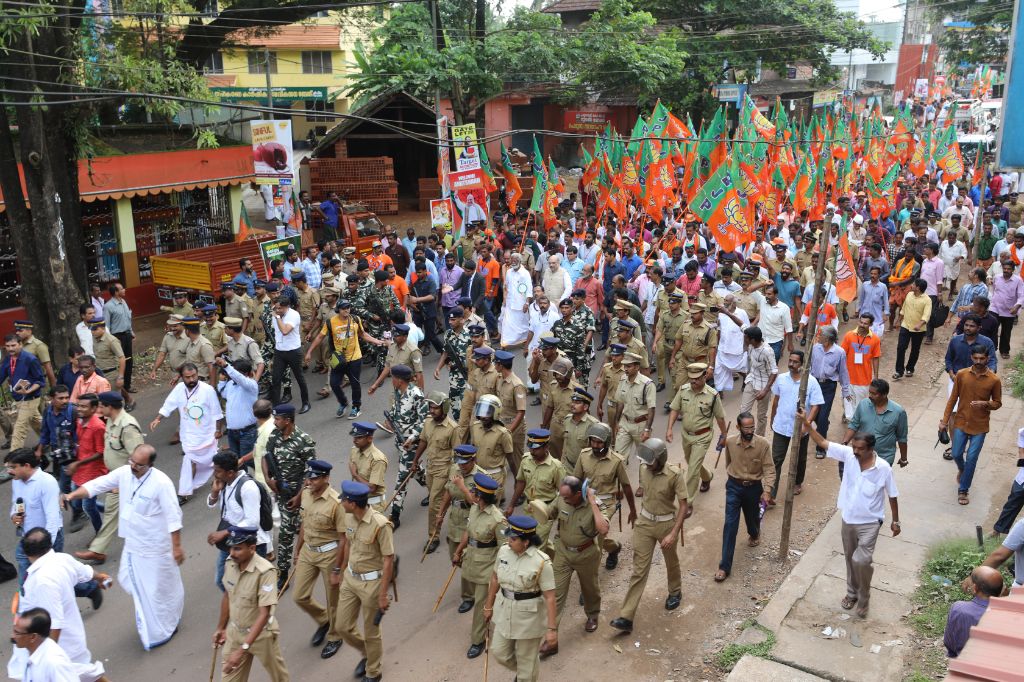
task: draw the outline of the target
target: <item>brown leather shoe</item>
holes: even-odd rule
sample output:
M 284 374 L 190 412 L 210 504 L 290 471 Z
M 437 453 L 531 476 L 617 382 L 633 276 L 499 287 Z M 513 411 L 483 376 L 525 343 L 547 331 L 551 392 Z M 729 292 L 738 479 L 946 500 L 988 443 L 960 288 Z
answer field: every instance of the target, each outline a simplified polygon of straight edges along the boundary
M 551 647 L 547 646 L 546 642 L 542 642 L 539 651 L 539 658 L 542 660 L 554 655 L 558 654 L 558 645 Z
M 598 621 L 597 617 L 588 617 L 585 626 L 585 631 L 589 633 L 595 632 L 598 626 Z
M 98 553 L 88 550 L 83 551 L 78 551 L 74 553 L 76 557 L 85 562 L 92 564 L 101 564 L 105 562 L 107 558 L 105 554 Z

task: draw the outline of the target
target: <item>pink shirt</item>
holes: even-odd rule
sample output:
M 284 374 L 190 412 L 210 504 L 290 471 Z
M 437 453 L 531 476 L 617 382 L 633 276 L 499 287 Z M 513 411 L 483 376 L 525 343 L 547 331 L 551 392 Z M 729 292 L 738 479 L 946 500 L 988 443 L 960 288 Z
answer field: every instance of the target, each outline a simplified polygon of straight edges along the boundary
M 942 283 L 944 274 L 944 265 L 939 257 L 929 259 L 925 259 L 921 266 L 920 275 L 927 283 L 925 294 L 930 296 L 934 296 L 938 295 L 938 286 Z

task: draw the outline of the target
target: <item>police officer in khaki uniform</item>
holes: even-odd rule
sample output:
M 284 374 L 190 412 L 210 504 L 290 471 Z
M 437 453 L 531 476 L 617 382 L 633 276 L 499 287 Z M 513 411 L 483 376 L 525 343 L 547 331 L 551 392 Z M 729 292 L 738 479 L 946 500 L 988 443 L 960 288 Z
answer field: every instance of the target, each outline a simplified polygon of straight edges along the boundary
M 144 443 L 141 429 L 136 419 L 124 410 L 124 400 L 122 394 L 116 391 L 110 391 L 99 394 L 100 415 L 107 420 L 104 441 L 103 461 L 109 472 L 127 464 L 129 456 L 136 447 Z M 108 492 L 105 497 L 105 503 L 102 526 L 86 550 L 74 553 L 81 560 L 98 564 L 105 562 L 108 547 L 118 530 L 118 492 Z
M 319 292 L 309 286 L 305 274 L 301 271 L 292 270 L 292 285 L 296 292 L 297 304 L 294 309 L 299 313 L 301 322 L 302 353 L 304 356 L 308 346 L 308 339 L 311 332 L 315 336 L 320 329 L 317 323 L 321 298 Z
M 172 306 L 161 306 L 161 310 L 165 311 L 178 316 L 183 319 L 187 317 L 195 317 L 195 311 L 191 303 L 189 303 L 187 298 L 188 294 L 183 290 L 175 290 L 172 294 Z
M 223 647 L 222 680 L 226 682 L 243 682 L 249 679 L 253 658 L 258 658 L 273 682 L 288 682 L 290 678 L 281 653 L 278 639 L 279 627 L 275 614 L 278 599 L 276 566 L 256 553 L 257 529 L 231 526 L 226 540 L 229 550 L 229 559 L 226 564 L 223 580 L 224 592 L 217 629 L 213 636 L 214 647 Z
M 497 418 L 501 408 L 501 402 L 495 395 L 485 394 L 479 397 L 473 411 L 476 417 L 470 429 L 469 440 L 477 449 L 476 457 L 478 466 L 486 473 L 496 479 L 503 488 L 506 477 L 506 462 L 513 475 L 518 473 L 519 462 L 514 461 L 514 453 L 511 434 Z M 499 499 L 503 496 L 499 491 Z
M 540 386 L 540 395 L 538 401 L 534 401 L 534 405 L 540 404 L 545 409 L 550 398 L 549 389 L 551 378 L 551 366 L 557 358 L 566 356 L 559 348 L 561 341 L 558 337 L 550 335 L 541 337 L 539 347 L 533 351 L 528 369 L 528 374 L 531 382 Z
M 609 532 L 610 525 L 602 512 L 593 489 L 576 476 L 566 476 L 560 484 L 559 498 L 552 512 L 557 516 L 558 538 L 555 542 L 554 572 L 559 623 L 561 618 L 573 573 L 578 575 L 586 615 L 585 632 L 594 632 L 598 626 L 598 615 L 601 609 L 601 595 L 598 578 L 601 552 L 598 540 Z M 541 656 L 552 655 L 558 650 L 546 650 L 542 645 Z
M 558 497 L 558 488 L 565 472 L 560 461 L 552 456 L 549 450 L 551 432 L 546 429 L 532 429 L 527 434 L 530 456 L 522 459 L 516 478 L 514 491 L 505 510 L 506 516 L 510 516 L 514 511 L 518 499 L 524 494 L 527 502 L 524 509 L 525 514 L 538 520 L 537 534 L 541 542 L 541 550 L 551 555 L 549 541 L 552 524 L 549 518 L 549 510 Z
M 682 584 L 677 544 L 683 546 L 683 524 L 688 510 L 685 478 L 679 466 L 667 464 L 667 445 L 661 440 L 652 438 L 639 445 L 636 451 L 641 462 L 637 495 L 641 500 L 641 507 L 633 534 L 634 564 L 628 589 L 618 616 L 609 624 L 616 629 L 631 632 L 636 611 L 647 582 L 655 547 L 661 547 L 666 569 L 669 593 L 665 603 L 666 610 L 674 610 L 680 605 Z
M 520 461 L 523 457 L 526 431 L 525 426 L 525 418 L 527 389 L 523 382 L 513 371 L 514 353 L 498 349 L 495 353 L 495 364 L 499 377 L 494 394 L 501 400 L 502 407 L 499 417 L 511 434 L 513 443 L 513 454 L 515 461 Z
M 597 420 L 604 419 L 604 408 L 607 404 L 609 415 L 614 412 L 619 383 L 625 375 L 625 369 L 621 363 L 626 349 L 623 344 L 613 343 L 609 345 L 607 358 L 598 375 L 597 384 L 599 390 L 597 412 Z
M 498 487 L 497 481 L 483 473 L 476 473 L 473 477 L 472 503 L 466 528 L 452 558 L 452 563 L 461 567 L 462 578 L 470 583 L 473 589 L 474 607 L 468 658 L 476 658 L 483 652 L 485 645 L 486 624 L 483 611 L 488 587 L 499 547 L 504 541 L 503 531 L 507 524 L 505 517 L 496 504 Z
M 424 383 L 422 361 L 422 354 L 418 347 L 409 341 L 410 326 L 406 324 L 395 324 L 392 330 L 393 341 L 388 348 L 384 366 L 380 374 L 367 391 L 369 395 L 373 394 L 386 379 L 391 376 L 391 366 L 405 365 L 413 369 L 412 381 L 423 391 Z
M 208 304 L 202 308 L 205 323 L 201 325 L 200 330 L 202 336 L 209 341 L 214 350 L 216 356 L 226 351 L 226 339 L 225 324 L 218 320 L 219 314 L 217 307 L 212 304 Z
M 166 332 L 161 341 L 153 368 L 150 373 L 150 379 L 155 381 L 157 372 L 166 360 L 168 366 L 176 376 L 178 371 L 185 361 L 185 350 L 189 342 L 182 326 L 182 318 L 176 315 L 171 315 L 165 323 Z
M 386 516 L 368 507 L 369 487 L 362 483 L 346 480 L 342 484 L 342 504 L 347 513 L 345 534 L 342 538 L 341 563 L 332 569 L 332 584 L 340 584 L 336 619 L 344 642 L 358 650 L 363 656 L 353 674 L 365 682 L 380 682 L 383 647 L 380 625 L 376 615 L 385 613 L 389 606 L 388 590 L 392 580 L 395 556 L 391 523 Z M 356 619 L 361 613 L 363 624 L 363 636 L 357 632 Z
M 705 306 L 700 303 L 695 303 L 690 306 L 690 323 L 682 326 L 676 338 L 670 368 L 673 373 L 673 380 L 676 390 L 686 384 L 686 367 L 692 363 L 701 362 L 713 367 L 719 340 L 718 331 L 711 326 L 704 318 Z
M 582 450 L 572 475 L 581 480 L 589 479 L 602 513 L 610 521 L 615 512 L 621 508 L 621 498 L 625 497 L 630 510 L 628 522 L 631 526 L 636 518 L 635 503 L 623 456 L 611 450 L 612 430 L 605 424 L 600 422 L 590 426 L 588 430 L 589 447 Z M 606 536 L 602 540 L 602 548 L 609 553 L 605 565 L 608 570 L 614 569 L 617 564 L 621 543 Z
M 93 337 L 93 354 L 95 358 L 97 367 L 109 382 L 112 388 L 119 390 L 128 402 L 129 398 L 123 389 L 125 368 L 127 360 L 122 348 L 121 342 L 107 330 L 105 320 L 93 320 L 89 322 L 90 331 Z M 134 401 L 127 403 L 129 412 L 134 409 Z
M 354 444 L 350 451 L 349 469 L 352 480 L 367 485 L 370 489 L 368 503 L 376 510 L 382 512 L 386 501 L 386 486 L 385 479 L 388 462 L 386 455 L 373 444 L 373 435 L 376 429 L 376 425 L 368 422 L 355 422 L 350 432 Z
M 541 542 L 536 533 L 537 520 L 526 516 L 515 515 L 508 518 L 509 528 L 505 531 L 508 541 L 499 550 L 488 588 L 485 618 L 496 623 L 490 646 L 497 662 L 508 669 L 515 671 L 518 682 L 534 682 L 538 679 L 539 649 L 543 640 L 549 648 L 557 648 L 557 608 L 552 564 L 545 554 L 536 547 Z
M 582 387 L 576 386 L 573 391 L 570 414 L 565 417 L 563 421 L 564 435 L 562 457 L 563 468 L 568 472 L 573 470 L 578 459 L 580 451 L 589 444 L 587 437 L 587 431 L 590 425 L 599 421 L 588 412 L 594 397 Z
M 578 385 L 574 378 L 573 363 L 567 358 L 559 358 L 552 364 L 551 373 L 554 378 L 549 385 L 549 401 L 544 411 L 542 422 L 542 427 L 551 431 L 551 441 L 550 446 L 553 456 L 559 460 L 562 456 L 564 436 L 564 419 L 571 411 L 571 403 L 574 390 Z
M 50 386 L 55 386 L 57 382 L 49 349 L 46 343 L 34 336 L 34 323 L 27 320 L 19 320 L 14 323 L 15 333 L 21 341 L 23 350 L 33 354 L 38 359 Z
M 752 281 L 753 277 L 751 273 L 744 271 L 740 271 L 737 276 L 737 282 L 742 288 L 733 294 L 737 307 L 745 311 L 752 322 L 757 319 L 760 308 L 759 300 L 764 295 L 755 289 L 748 290 Z
M 218 373 L 213 370 L 213 364 L 215 353 L 213 345 L 201 335 L 201 323 L 198 318 L 184 318 L 182 322 L 188 342 L 185 351 L 187 363 L 192 363 L 196 365 L 200 378 L 205 381 L 210 381 L 215 387 Z
M 616 435 L 615 450 L 625 456 L 627 464 L 633 447 L 650 437 L 656 406 L 656 386 L 650 378 L 640 373 L 641 357 L 628 351 L 624 356 L 625 375 L 619 384 L 615 400 L 616 404 L 611 419 L 611 425 Z
M 239 285 L 234 285 L 230 282 L 224 282 L 222 285 L 222 299 L 225 317 L 236 317 L 245 320 L 252 314 L 252 311 L 246 303 L 242 296 L 247 289 L 244 284 Z
M 457 443 L 458 426 L 449 415 L 449 400 L 446 394 L 439 391 L 431 391 L 426 397 L 429 413 L 429 417 L 424 424 L 412 465 L 413 470 L 419 468 L 421 458 L 426 451 L 427 458 L 425 470 L 428 497 L 428 541 L 425 549 L 426 553 L 433 553 L 439 545 L 439 527 L 437 520 L 453 460 L 453 449 Z
M 296 604 L 314 619 L 318 626 L 311 640 L 311 646 L 320 646 L 327 637 L 327 643 L 321 652 L 321 658 L 331 658 L 341 646 L 341 636 L 335 620 L 338 590 L 330 581 L 331 569 L 341 564 L 340 542 L 345 530 L 345 513 L 338 494 L 330 485 L 329 477 L 333 466 L 322 460 L 310 460 L 307 464 L 306 478 L 300 501 L 300 525 L 296 541 L 293 578 L 295 587 L 293 597 Z M 318 576 L 322 578 L 327 598 L 327 607 L 314 600 L 312 594 Z
M 624 300 L 619 300 L 614 304 L 613 309 L 616 318 L 611 322 L 613 326 L 617 326 L 619 322 L 630 320 L 634 322 L 634 326 L 631 329 L 632 336 L 642 343 L 643 341 L 642 331 L 639 325 L 632 319 L 633 311 L 639 311 L 634 304 Z
M 653 347 L 654 347 L 657 366 L 658 392 L 669 387 L 669 395 L 674 395 L 675 385 L 672 380 L 672 374 L 669 370 L 669 363 L 673 356 L 675 343 L 680 329 L 689 319 L 688 315 L 683 309 L 683 304 L 686 300 L 686 296 L 680 291 L 674 291 L 668 298 L 668 310 L 659 314 L 656 326 Z
M 641 340 L 633 335 L 633 331 L 637 328 L 636 322 L 630 319 L 616 321 L 617 342 L 625 346 L 625 352 L 635 354 L 640 360 L 640 370 L 646 376 L 650 376 L 650 368 L 647 348 Z
M 484 472 L 476 464 L 476 447 L 469 444 L 461 444 L 454 447 L 453 462 L 450 468 L 441 503 L 435 522 L 438 527 L 442 524 L 446 511 L 451 507 L 451 514 L 448 521 L 447 541 L 450 559 L 454 559 L 456 550 L 468 525 L 469 513 L 472 501 L 466 481 L 472 481 L 475 474 Z M 465 613 L 473 608 L 475 602 L 474 589 L 471 583 L 463 576 L 461 580 L 461 602 L 457 612 Z
M 707 274 L 702 277 L 701 287 L 697 295 L 696 303 L 705 306 L 704 318 L 708 324 L 717 330 L 719 327 L 719 310 L 724 304 L 724 299 L 717 293 L 713 289 L 715 283 L 715 279 Z
M 720 394 L 713 388 L 707 385 L 709 366 L 703 363 L 692 363 L 686 367 L 689 383 L 680 387 L 672 401 L 666 432 L 666 442 L 671 443 L 673 439 L 673 429 L 677 418 L 681 418 L 682 441 L 684 457 L 687 463 L 686 482 L 689 507 L 687 514 L 692 515 L 699 480 L 701 492 L 706 492 L 714 475 L 703 466 L 704 458 L 711 443 L 714 424 L 717 420 L 720 431 L 718 449 L 723 448 L 728 430 L 724 417 L 724 410 Z
M 226 317 L 224 321 L 226 336 L 226 350 L 228 361 L 233 362 L 239 359 L 245 359 L 249 361 L 254 370 L 253 380 L 259 381 L 266 367 L 257 342 L 242 332 L 242 322 L 241 318 Z
M 498 378 L 497 371 L 492 367 L 493 350 L 485 344 L 486 327 L 478 325 L 471 325 L 469 331 L 471 344 L 467 347 L 465 363 L 468 371 L 467 382 L 463 396 L 462 406 L 475 405 L 478 397 L 485 394 L 495 394 Z M 460 440 L 467 440 L 473 420 L 473 411 L 465 408 L 460 411 L 459 425 L 460 429 Z

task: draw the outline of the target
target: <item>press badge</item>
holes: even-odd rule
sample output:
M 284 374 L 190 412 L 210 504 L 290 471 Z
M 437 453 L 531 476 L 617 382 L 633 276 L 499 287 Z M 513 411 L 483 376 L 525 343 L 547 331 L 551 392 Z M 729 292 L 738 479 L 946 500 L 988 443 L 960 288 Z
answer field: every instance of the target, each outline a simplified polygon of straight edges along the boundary
M 864 364 L 864 354 L 860 352 L 854 353 L 854 364 L 860 365 Z

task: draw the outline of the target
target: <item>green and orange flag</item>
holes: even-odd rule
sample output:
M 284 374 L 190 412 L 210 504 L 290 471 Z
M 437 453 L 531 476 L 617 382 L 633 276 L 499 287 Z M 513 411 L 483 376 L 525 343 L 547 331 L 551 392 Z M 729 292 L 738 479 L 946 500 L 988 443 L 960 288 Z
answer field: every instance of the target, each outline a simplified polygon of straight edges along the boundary
M 501 172 L 505 180 L 505 185 L 504 190 L 506 201 L 510 211 L 514 213 L 519 199 L 524 195 L 516 172 L 511 161 L 510 156 L 502 141 L 501 148 Z
M 712 237 L 723 251 L 732 252 L 740 245 L 747 243 L 753 238 L 753 232 L 747 221 L 747 215 L 732 176 L 732 164 L 724 161 L 700 188 L 690 204 L 690 209 L 708 226 Z
M 530 208 L 534 213 L 538 213 L 543 210 L 544 200 L 548 185 L 547 173 L 544 166 L 544 162 L 535 135 L 533 139 L 534 147 L 534 153 L 531 162 L 531 167 L 534 178 L 534 185 Z
M 955 181 L 961 178 L 965 169 L 956 135 L 956 126 L 947 126 L 942 132 L 937 144 L 933 158 L 937 166 L 943 173 L 943 181 L 948 182 Z

